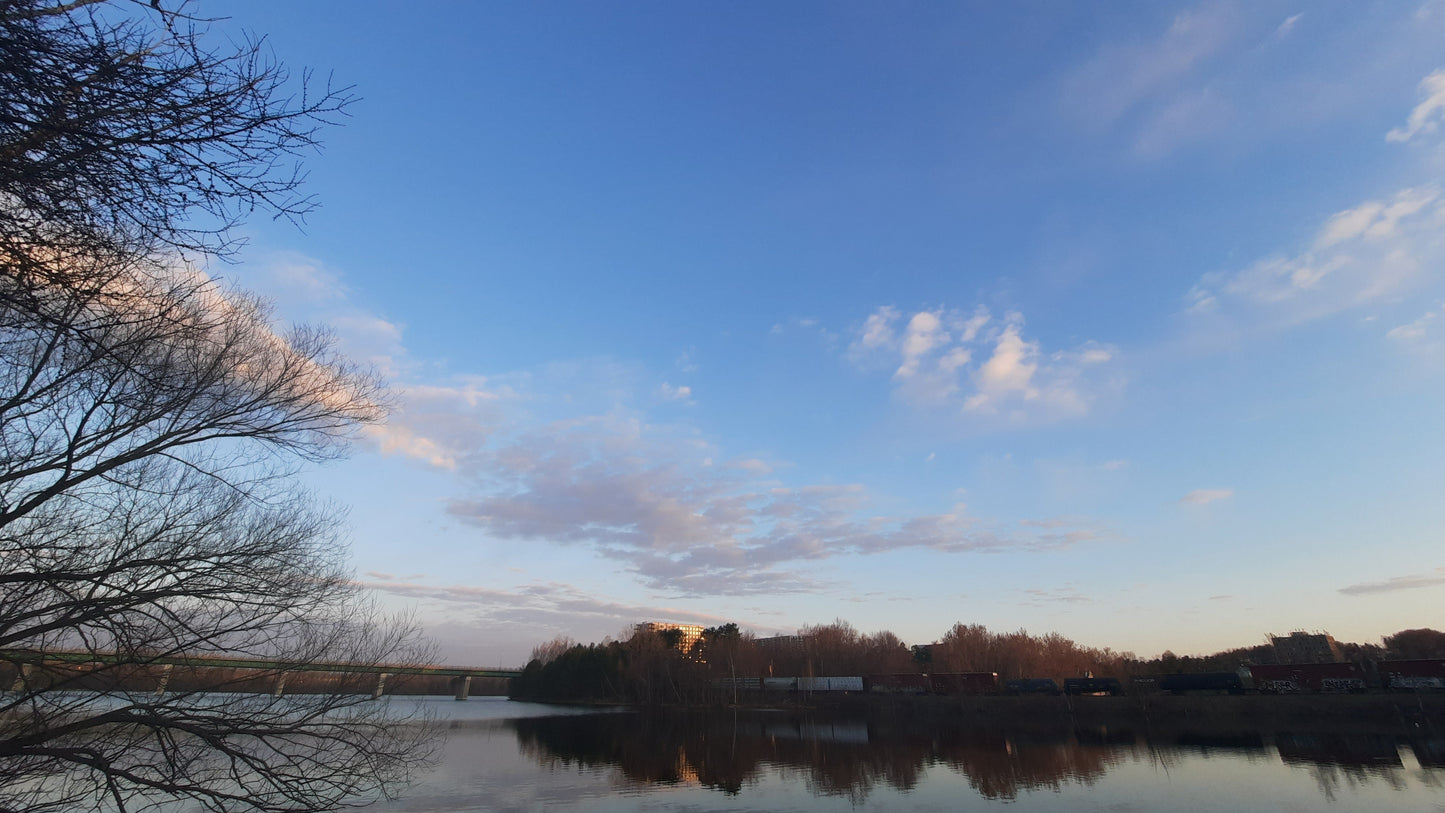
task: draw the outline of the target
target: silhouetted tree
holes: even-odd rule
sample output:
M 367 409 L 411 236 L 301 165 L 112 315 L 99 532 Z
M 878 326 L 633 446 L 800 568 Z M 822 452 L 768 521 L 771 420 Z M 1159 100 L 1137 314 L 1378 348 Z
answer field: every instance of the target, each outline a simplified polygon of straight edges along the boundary
M 107 669 L 134 669 L 162 657 L 243 654 L 300 667 L 320 661 L 407 665 L 426 657 L 413 628 L 376 619 L 351 582 L 335 510 L 299 491 L 293 476 L 300 463 L 339 456 L 358 427 L 381 418 L 376 381 L 332 353 L 326 335 L 305 328 L 278 335 L 257 299 L 221 288 L 186 263 L 234 251 L 231 227 L 256 208 L 293 218 L 307 209 L 290 156 L 314 144 L 314 129 L 346 102 L 346 95 L 294 86 L 256 41 L 212 51 L 184 9 L 88 1 L 4 0 L 0 4 L 0 656 L 22 675 L 17 691 L 0 698 L 0 810 L 70 810 L 105 803 L 122 810 L 180 798 L 209 809 L 320 810 L 401 781 L 424 755 L 425 728 L 399 725 L 385 703 L 369 704 L 357 677 L 334 677 L 326 694 L 221 698 L 199 691 L 237 686 L 226 680 L 167 694 L 119 691 L 107 698 L 65 691 Z M 58 676 L 39 670 L 26 678 L 21 661 L 58 648 L 98 659 L 92 668 Z
M 532 649 L 529 662 L 535 661 L 544 666 L 554 661 L 564 653 L 578 645 L 576 641 L 566 635 L 559 635 L 550 641 L 536 646 Z
M 1382 639 L 1386 649 L 1392 657 L 1400 659 L 1438 659 L 1445 658 L 1445 632 L 1427 628 L 1421 628 L 1401 631 Z
M 932 667 L 938 671 L 967 672 L 997 672 L 1001 679 L 1038 677 L 1067 678 L 1090 672 L 1105 675 L 1120 674 L 1124 663 L 1132 657 L 1126 653 L 1116 653 L 1111 650 L 1085 647 L 1057 633 L 1034 636 L 1022 630 L 1010 633 L 992 633 L 984 626 L 958 623 L 947 632 L 940 642 L 931 647 Z

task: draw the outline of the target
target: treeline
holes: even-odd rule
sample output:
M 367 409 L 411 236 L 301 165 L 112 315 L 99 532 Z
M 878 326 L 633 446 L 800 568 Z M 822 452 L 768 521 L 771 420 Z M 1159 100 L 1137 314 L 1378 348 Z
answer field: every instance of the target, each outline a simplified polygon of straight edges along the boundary
M 522 675 L 512 682 L 512 697 L 526 699 L 692 704 L 736 699 L 735 679 L 780 676 L 839 676 L 939 672 L 998 672 L 1001 678 L 1028 677 L 1065 677 L 1088 673 L 1113 673 L 1133 658 L 1130 654 L 1086 647 L 1055 633 L 1037 636 L 1025 632 L 993 633 L 979 625 L 956 624 L 937 644 L 910 647 L 890 631 L 863 634 L 843 620 L 803 628 L 796 635 L 759 638 L 731 623 L 706 629 L 692 646 L 684 648 L 680 630 L 634 631 L 624 639 L 583 645 L 563 637 L 536 647 Z
M 685 651 L 681 646 L 682 634 L 679 630 L 637 631 L 625 640 L 581 645 L 563 637 L 535 648 L 522 676 L 512 679 L 511 696 L 517 699 L 693 704 L 719 699 L 712 678 L 726 676 L 757 676 L 760 665 L 755 636 L 741 632 L 735 623 L 706 629 L 701 638 Z
M 1272 644 L 1264 643 L 1258 645 L 1228 649 L 1207 655 L 1193 656 L 1181 656 L 1167 650 L 1156 658 L 1132 664 L 1132 672 L 1138 674 L 1194 673 L 1216 671 L 1232 671 L 1243 665 L 1273 665 L 1281 662 Z M 1427 627 L 1401 631 L 1383 638 L 1381 644 L 1366 643 L 1336 642 L 1341 656 L 1345 662 L 1360 663 L 1368 661 L 1432 659 L 1445 659 L 1445 633 Z
M 517 699 L 675 704 L 737 702 L 737 679 L 803 676 L 834 676 L 963 672 L 996 672 L 1001 680 L 1050 677 L 1057 681 L 1089 674 L 1127 679 L 1134 676 L 1190 672 L 1233 671 L 1245 664 L 1275 664 L 1277 655 L 1269 644 L 1231 649 L 1204 656 L 1179 656 L 1167 651 L 1154 659 L 1140 659 L 1132 653 L 1085 646 L 1057 633 L 993 632 L 981 625 L 957 623 L 935 643 L 910 647 L 888 630 L 864 635 L 843 620 L 804 627 L 795 635 L 759 638 L 731 623 L 705 629 L 689 647 L 681 630 L 636 630 L 621 639 L 583 645 L 562 637 L 536 647 L 522 675 L 512 681 L 511 696 Z M 1445 632 L 1416 628 L 1385 637 L 1381 645 L 1338 643 L 1345 660 L 1445 658 Z

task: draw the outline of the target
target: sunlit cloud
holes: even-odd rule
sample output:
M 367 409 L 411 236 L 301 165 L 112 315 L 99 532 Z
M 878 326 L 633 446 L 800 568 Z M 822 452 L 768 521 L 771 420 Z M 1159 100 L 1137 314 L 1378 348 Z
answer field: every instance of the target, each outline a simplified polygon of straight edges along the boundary
M 1388 199 L 1365 202 L 1331 216 L 1320 228 L 1310 248 L 1293 256 L 1275 256 L 1262 259 L 1239 271 L 1204 275 L 1189 293 L 1189 310 L 1205 318 L 1217 313 L 1239 323 L 1254 321 L 1266 324 L 1288 325 L 1320 318 L 1402 293 L 1437 271 L 1445 257 L 1442 229 L 1445 225 L 1445 209 L 1438 186 L 1404 188 Z
M 1389 196 L 1367 200 L 1331 215 L 1319 226 L 1309 244 L 1300 251 L 1264 257 L 1241 269 L 1205 274 L 1188 293 L 1188 311 L 1214 329 L 1235 330 L 1252 326 L 1280 327 L 1294 325 L 1404 295 L 1431 280 L 1438 280 L 1445 265 L 1445 196 L 1437 183 L 1430 182 L 1399 189 Z M 1445 110 L 1445 70 L 1436 70 L 1420 83 L 1421 102 L 1412 110 L 1405 126 L 1388 131 L 1386 141 L 1403 142 L 1434 132 Z M 1407 328 L 1393 338 L 1407 338 L 1412 329 Z
M 274 252 L 260 262 L 261 285 L 281 306 L 330 304 L 343 300 L 349 295 L 349 289 L 342 283 L 340 274 L 329 268 L 321 261 L 297 252 Z
M 1105 532 L 1082 521 L 1010 528 L 970 514 L 961 503 L 940 514 L 892 515 L 873 512 L 874 493 L 859 483 L 789 486 L 755 478 L 767 472 L 754 465 L 709 466 L 714 450 L 685 441 L 688 436 L 626 418 L 602 416 L 535 427 L 489 449 L 471 493 L 448 501 L 449 515 L 496 538 L 581 546 L 619 562 L 651 587 L 692 595 L 813 592 L 828 585 L 797 565 L 836 557 L 877 555 L 907 548 L 950 553 L 1061 549 L 1100 538 Z
M 1044 354 L 1038 341 L 1024 338 L 1022 314 L 1010 313 L 1000 319 L 981 306 L 968 313 L 939 308 L 917 312 L 906 318 L 896 307 L 882 306 L 867 317 L 849 348 L 849 358 L 861 369 L 891 368 L 894 391 L 903 401 L 926 406 L 952 405 L 965 415 L 988 416 L 1001 415 L 1012 421 L 1085 415 L 1101 391 L 1117 383 L 1117 375 L 1099 381 L 1094 372 L 1116 358 L 1117 348 L 1092 341 L 1072 350 Z
M 475 458 L 493 432 L 497 431 L 503 419 L 497 403 L 512 393 L 505 387 L 489 388 L 486 378 L 466 376 L 448 385 L 420 384 L 394 384 L 392 407 L 385 423 L 367 427 L 363 433 L 363 438 L 384 455 L 397 455 L 421 461 L 440 469 L 453 470 Z

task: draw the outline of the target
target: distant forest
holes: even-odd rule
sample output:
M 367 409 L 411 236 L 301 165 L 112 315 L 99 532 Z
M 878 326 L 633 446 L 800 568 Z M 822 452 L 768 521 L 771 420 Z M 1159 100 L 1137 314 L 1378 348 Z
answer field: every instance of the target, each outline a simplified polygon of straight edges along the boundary
M 635 630 L 622 639 L 583 644 L 561 637 L 535 647 L 522 676 L 512 682 L 512 696 L 521 699 L 671 703 L 697 703 L 726 700 L 728 679 L 800 676 L 833 676 L 995 671 L 1001 679 L 1050 678 L 1057 680 L 1089 674 L 1127 679 L 1138 676 L 1237 670 L 1240 666 L 1278 663 L 1270 643 L 1236 648 L 1202 656 L 1180 656 L 1168 651 L 1153 659 L 1139 659 L 1132 653 L 1085 646 L 1057 633 L 992 632 L 982 625 L 957 623 L 934 644 L 909 647 L 892 632 L 861 633 L 844 620 L 803 628 L 795 635 L 761 639 L 731 623 L 708 628 L 688 647 L 681 629 Z M 1380 644 L 1336 642 L 1345 661 L 1445 658 L 1445 632 L 1411 628 L 1385 637 Z

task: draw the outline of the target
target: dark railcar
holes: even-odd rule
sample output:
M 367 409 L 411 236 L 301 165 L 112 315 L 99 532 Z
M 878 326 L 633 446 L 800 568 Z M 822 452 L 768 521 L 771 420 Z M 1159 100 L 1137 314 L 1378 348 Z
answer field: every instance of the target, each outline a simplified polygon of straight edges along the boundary
M 1123 687 L 1117 679 L 1112 677 L 1096 678 L 1065 678 L 1063 690 L 1065 694 L 1074 696 L 1083 695 L 1103 695 L 1116 696 L 1124 694 Z
M 1245 688 L 1239 675 L 1234 672 L 1210 672 L 1206 673 L 1180 673 L 1161 676 L 1159 683 L 1160 690 L 1180 694 L 1191 692 L 1199 692 L 1244 694 Z
M 1439 659 L 1379 661 L 1376 667 L 1382 684 L 1385 688 L 1400 691 L 1445 690 L 1445 660 Z
M 1058 684 L 1052 678 L 1029 678 L 1027 679 L 1013 679 L 1005 681 L 1004 688 L 1007 693 L 1016 695 L 1031 694 L 1056 695 L 1062 694 Z
M 1255 689 L 1262 693 L 1325 693 L 1364 692 L 1367 687 L 1366 674 L 1362 668 L 1352 663 L 1325 663 L 1317 664 L 1260 665 L 1251 667 Z
M 933 693 L 947 695 L 972 694 L 987 694 L 996 692 L 998 687 L 998 675 L 994 672 L 970 672 L 966 673 L 947 673 L 929 674 L 930 688 Z

